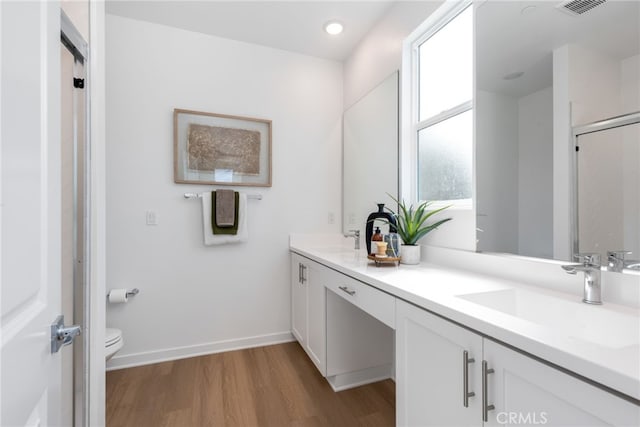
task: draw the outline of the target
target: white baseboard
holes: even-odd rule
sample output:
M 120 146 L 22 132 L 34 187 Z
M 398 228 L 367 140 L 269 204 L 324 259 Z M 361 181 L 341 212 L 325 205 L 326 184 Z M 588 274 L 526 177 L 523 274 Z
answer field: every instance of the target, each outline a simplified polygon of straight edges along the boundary
M 368 368 L 361 370 L 332 376 L 326 378 L 333 390 L 337 392 L 367 384 L 380 381 L 391 378 L 393 368 L 392 364 L 386 364 L 384 365 Z
M 186 358 L 254 347 L 258 347 L 282 343 L 294 341 L 295 339 L 290 331 L 251 337 L 207 343 L 189 346 L 177 347 L 138 353 L 121 355 L 122 356 L 115 355 L 112 359 L 107 362 L 107 371 L 145 365 L 162 362 Z

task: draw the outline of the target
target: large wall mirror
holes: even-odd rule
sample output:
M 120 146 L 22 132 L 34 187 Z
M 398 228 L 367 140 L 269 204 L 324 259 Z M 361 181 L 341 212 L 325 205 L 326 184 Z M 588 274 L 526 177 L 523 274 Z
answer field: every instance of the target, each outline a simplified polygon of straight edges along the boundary
M 394 72 L 344 113 L 343 132 L 343 228 L 345 232 L 354 229 L 360 230 L 363 236 L 368 215 L 377 210 L 377 203 L 393 204 L 387 194 L 397 197 L 398 191 L 398 73 Z
M 603 254 L 605 265 L 607 251 L 631 251 L 629 259 L 640 259 L 640 246 L 638 205 L 640 198 L 638 179 L 640 132 L 631 128 L 582 138 L 589 149 L 600 154 L 589 155 L 590 163 L 580 165 L 581 173 L 577 174 L 574 164 L 588 156 L 576 157 L 572 132 L 582 125 L 640 111 L 640 1 L 606 1 L 586 11 L 569 11 L 556 2 L 540 1 L 487 2 L 479 3 L 476 10 L 476 171 L 477 247 L 479 251 L 496 252 L 570 261 L 577 250 L 597 251 Z M 610 197 L 598 198 L 598 210 L 608 213 L 597 217 L 583 211 L 578 222 L 578 200 L 585 202 L 592 196 L 615 192 L 616 202 Z M 616 171 L 616 175 L 589 177 L 591 183 L 577 181 L 589 169 Z M 574 246 L 577 239 L 583 242 L 579 247 Z

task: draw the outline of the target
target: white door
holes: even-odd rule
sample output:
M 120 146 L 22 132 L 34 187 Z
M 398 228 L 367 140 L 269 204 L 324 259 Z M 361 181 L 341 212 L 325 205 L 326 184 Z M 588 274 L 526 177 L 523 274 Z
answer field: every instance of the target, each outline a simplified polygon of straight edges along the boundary
M 307 267 L 304 262 L 304 259 L 297 255 L 291 253 L 291 273 L 292 317 L 292 332 L 303 348 L 306 346 L 307 334 L 307 286 L 306 282 L 307 272 Z
M 481 426 L 481 380 L 479 367 L 482 357 L 482 340 L 480 336 L 432 314 L 407 303 L 398 300 L 396 304 L 396 361 L 397 425 L 402 426 Z
M 493 373 L 488 376 L 488 404 L 494 405 L 494 409 L 488 412 L 487 426 L 523 425 L 570 426 L 592 427 L 599 426 L 640 426 L 640 407 L 623 399 L 492 341 L 484 339 L 484 357 Z
M 50 326 L 61 310 L 60 261 L 61 244 L 60 193 L 60 17 L 59 8 L 55 2 L 3 2 L 0 7 L 0 235 L 2 243 L 0 261 L 0 323 L 1 327 L 0 378 L 0 425 L 58 425 L 60 420 L 61 355 L 51 353 Z
M 325 297 L 326 289 L 319 278 L 324 269 L 308 262 L 306 271 L 307 297 L 307 337 L 306 350 L 311 359 L 323 376 L 326 376 L 326 306 Z

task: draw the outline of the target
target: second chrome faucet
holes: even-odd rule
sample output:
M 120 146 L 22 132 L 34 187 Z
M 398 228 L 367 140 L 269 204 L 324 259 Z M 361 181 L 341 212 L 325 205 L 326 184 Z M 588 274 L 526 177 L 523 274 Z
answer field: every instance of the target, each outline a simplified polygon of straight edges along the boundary
M 579 254 L 575 256 L 582 262 L 579 264 L 562 265 L 562 268 L 569 274 L 575 274 L 578 272 L 584 272 L 584 291 L 583 302 L 585 303 L 598 305 L 602 304 L 601 291 L 601 263 L 599 254 Z
M 345 233 L 343 237 L 353 237 L 355 240 L 354 246 L 354 250 L 359 250 L 360 248 L 360 230 L 349 230 L 349 233 Z

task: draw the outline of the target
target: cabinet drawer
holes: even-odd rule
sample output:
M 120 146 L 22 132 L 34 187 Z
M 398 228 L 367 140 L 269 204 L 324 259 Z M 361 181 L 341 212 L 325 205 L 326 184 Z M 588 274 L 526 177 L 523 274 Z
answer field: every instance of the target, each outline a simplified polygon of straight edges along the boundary
M 381 291 L 373 287 L 330 269 L 324 269 L 321 279 L 322 283 L 325 287 L 390 327 L 395 329 L 395 297 Z

